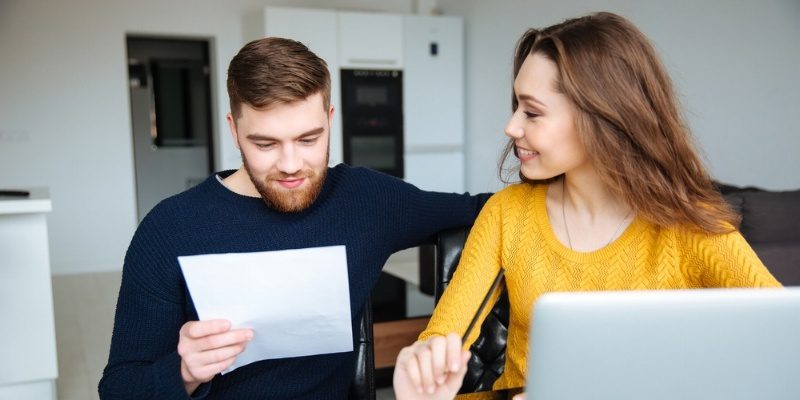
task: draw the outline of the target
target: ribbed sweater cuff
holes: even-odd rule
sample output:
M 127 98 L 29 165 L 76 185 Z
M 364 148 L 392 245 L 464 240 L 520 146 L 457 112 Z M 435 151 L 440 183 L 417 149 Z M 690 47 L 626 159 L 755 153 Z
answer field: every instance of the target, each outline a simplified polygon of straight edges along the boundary
M 203 399 L 209 394 L 211 386 L 211 382 L 205 383 L 199 386 L 190 397 L 186 390 L 180 372 L 180 357 L 176 350 L 168 355 L 164 356 L 154 364 L 152 370 L 154 374 L 153 378 L 155 383 L 156 392 L 154 396 L 155 399 L 176 399 L 186 400 Z

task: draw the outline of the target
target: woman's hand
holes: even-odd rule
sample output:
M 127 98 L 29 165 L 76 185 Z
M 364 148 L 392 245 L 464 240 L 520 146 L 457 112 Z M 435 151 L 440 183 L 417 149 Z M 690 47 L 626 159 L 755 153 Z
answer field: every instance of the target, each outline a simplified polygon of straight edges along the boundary
M 437 336 L 424 341 L 418 341 L 412 345 L 402 349 L 398 356 L 394 372 L 393 383 L 396 400 L 426 400 L 453 399 L 461 386 L 466 371 L 470 353 L 461 349 L 461 339 L 456 333 L 450 333 L 445 337 Z

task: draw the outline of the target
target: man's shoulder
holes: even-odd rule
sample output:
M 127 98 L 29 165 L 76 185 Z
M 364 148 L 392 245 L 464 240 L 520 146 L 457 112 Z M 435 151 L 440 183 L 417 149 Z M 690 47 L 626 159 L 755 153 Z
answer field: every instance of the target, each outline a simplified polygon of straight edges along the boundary
M 187 189 L 177 194 L 168 197 L 159 202 L 154 208 L 153 210 L 158 210 L 164 212 L 186 211 L 188 208 L 208 201 L 210 197 L 209 192 L 203 188 L 204 185 L 208 185 L 208 182 L 203 182 L 196 186 Z
M 329 173 L 333 176 L 349 179 L 358 178 L 362 178 L 372 180 L 381 180 L 393 182 L 404 182 L 399 178 L 395 177 L 379 171 L 364 167 L 351 166 L 343 163 L 341 163 L 329 168 Z
M 208 207 L 214 201 L 214 197 L 208 187 L 216 183 L 216 177 L 215 173 L 199 184 L 162 200 L 149 211 L 142 222 L 169 224 L 178 219 L 183 219 Z
M 344 164 L 339 164 L 330 168 L 328 174 L 328 178 L 333 180 L 334 186 L 341 187 L 348 187 L 363 193 L 368 192 L 372 189 L 383 191 L 388 188 L 397 188 L 409 186 L 411 185 L 399 178 L 378 171 L 363 167 L 355 167 Z

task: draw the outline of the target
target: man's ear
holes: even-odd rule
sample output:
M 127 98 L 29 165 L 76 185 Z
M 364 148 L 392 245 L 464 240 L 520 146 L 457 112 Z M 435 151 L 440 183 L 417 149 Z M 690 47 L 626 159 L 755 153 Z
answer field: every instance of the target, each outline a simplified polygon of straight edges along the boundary
M 329 120 L 329 126 L 332 126 L 332 122 L 334 113 L 334 107 L 332 106 L 330 106 L 328 118 Z
M 229 125 L 230 132 L 234 143 L 237 149 L 241 150 L 239 145 L 238 136 L 238 131 L 235 119 L 231 113 L 228 113 L 226 117 L 227 121 Z

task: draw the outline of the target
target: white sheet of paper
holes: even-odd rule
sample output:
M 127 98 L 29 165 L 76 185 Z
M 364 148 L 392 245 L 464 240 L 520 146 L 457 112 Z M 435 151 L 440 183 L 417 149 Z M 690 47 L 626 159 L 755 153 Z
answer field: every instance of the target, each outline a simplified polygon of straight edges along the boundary
M 228 319 L 234 328 L 248 327 L 254 329 L 254 337 L 227 372 L 250 363 L 262 360 L 352 351 L 353 347 L 346 251 L 344 245 L 291 250 L 185 256 L 177 257 L 200 320 Z

